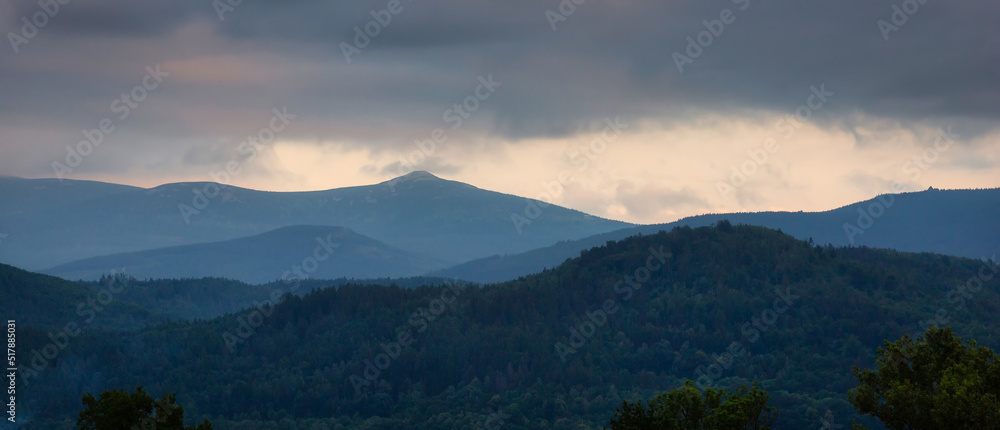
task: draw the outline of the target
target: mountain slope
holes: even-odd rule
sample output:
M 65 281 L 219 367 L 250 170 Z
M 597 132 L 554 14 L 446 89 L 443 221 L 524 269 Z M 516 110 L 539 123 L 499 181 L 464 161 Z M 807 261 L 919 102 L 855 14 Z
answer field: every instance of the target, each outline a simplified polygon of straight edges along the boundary
M 856 385 L 851 366 L 870 367 L 881 341 L 919 332 L 926 324 L 950 324 L 957 334 L 993 348 L 1000 346 L 1000 311 L 995 262 L 864 248 L 818 247 L 772 230 L 723 223 L 717 228 L 684 228 L 605 244 L 550 270 L 515 281 L 483 287 L 427 287 L 408 290 L 390 287 L 346 286 L 288 299 L 238 337 L 233 337 L 255 314 L 246 312 L 209 321 L 169 325 L 131 333 L 88 335 L 66 359 L 79 364 L 75 372 L 49 372 L 39 377 L 22 397 L 25 412 L 45 421 L 70 417 L 83 392 L 143 384 L 152 391 L 178 391 L 186 413 L 195 421 L 210 417 L 219 427 L 456 429 L 479 428 L 501 412 L 506 429 L 601 428 L 622 400 L 647 399 L 691 379 L 712 387 L 728 387 L 758 380 L 780 410 L 776 429 L 815 428 L 829 409 L 842 424 L 857 418 L 846 400 L 846 391 Z M 957 285 L 971 285 L 981 281 L 977 289 L 956 293 Z M 78 375 L 109 375 L 104 380 Z
M 244 309 L 266 301 L 276 292 L 302 294 L 319 289 L 358 283 L 351 279 L 336 279 L 332 280 L 312 279 L 290 282 L 281 281 L 257 285 L 250 285 L 239 281 L 216 278 L 138 280 L 120 272 L 117 277 L 104 277 L 98 282 L 72 282 L 52 276 L 25 271 L 12 266 L 0 264 L 0 320 L 14 319 L 20 327 L 30 327 L 37 330 L 59 332 L 70 322 L 79 328 L 133 329 L 150 324 L 173 320 L 209 319 Z M 403 288 L 412 288 L 422 285 L 443 285 L 447 280 L 432 278 L 381 278 L 365 280 L 370 285 L 397 285 Z
M 574 210 L 548 205 L 540 216 L 519 232 L 511 218 L 513 214 L 524 214 L 529 199 L 483 190 L 463 183 L 441 179 L 425 172 L 415 172 L 380 184 L 309 192 L 266 192 L 208 183 L 186 183 L 170 184 L 150 189 L 133 189 L 62 204 L 48 200 L 35 202 L 33 210 L 21 209 L 14 213 L 0 214 L 0 227 L 11 235 L 0 246 L 0 261 L 31 269 L 41 269 L 85 258 L 165 247 L 234 239 L 263 233 L 278 228 L 296 225 L 334 225 L 343 226 L 392 246 L 453 264 L 489 255 L 521 252 L 569 239 L 576 239 L 629 226 L 625 223 L 598 218 Z M 39 180 L 20 180 L 22 188 Z
M 342 227 L 307 226 L 295 226 L 281 228 L 255 236 L 225 241 L 188 245 L 97 257 L 68 263 L 46 270 L 47 273 L 69 279 L 94 280 L 116 268 L 126 270 L 132 276 L 140 279 L 155 278 L 191 278 L 218 277 L 259 284 L 284 279 L 300 279 L 307 277 L 322 279 L 350 278 L 401 277 L 421 274 L 443 266 L 442 262 L 396 249 Z
M 489 257 L 471 261 L 432 273 L 436 276 L 452 277 L 477 282 L 497 282 L 511 280 L 555 266 L 587 249 L 638 234 L 650 234 L 677 226 L 705 227 L 726 219 L 735 224 L 757 225 L 780 230 L 800 239 L 812 239 L 818 244 L 840 246 L 865 246 L 913 252 L 929 252 L 973 258 L 991 257 L 1000 251 L 1000 220 L 996 217 L 1000 202 L 1000 189 L 982 190 L 930 190 L 921 192 L 887 195 L 824 212 L 777 212 L 710 214 L 686 218 L 672 223 L 628 228 L 573 241 L 568 241 L 518 254 Z
M 107 278 L 101 284 L 89 284 L 67 281 L 56 277 L 30 272 L 0 263 L 0 320 L 14 319 L 20 325 L 59 331 L 64 330 L 67 324 L 72 324 L 81 329 L 90 326 L 108 328 L 136 328 L 149 323 L 167 321 L 165 315 L 142 308 L 122 299 L 122 294 L 129 286 L 129 280 L 123 277 Z
M 48 179 L 38 179 L 32 180 L 0 175 L 0 216 L 12 216 L 29 212 L 34 212 L 53 209 L 58 207 L 76 204 L 88 200 L 142 189 L 137 187 L 92 181 Z M 0 225 L 1 232 L 4 226 Z

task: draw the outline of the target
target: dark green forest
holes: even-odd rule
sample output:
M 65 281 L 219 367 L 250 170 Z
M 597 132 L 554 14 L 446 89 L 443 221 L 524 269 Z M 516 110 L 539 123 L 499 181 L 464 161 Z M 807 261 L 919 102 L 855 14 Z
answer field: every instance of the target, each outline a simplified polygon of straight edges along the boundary
M 774 428 L 820 428 L 831 421 L 849 428 L 852 419 L 871 428 L 881 428 L 873 418 L 858 416 L 849 402 L 847 392 L 859 385 L 852 368 L 871 368 L 882 341 L 924 332 L 925 327 L 949 325 L 957 335 L 994 349 L 1000 346 L 1000 315 L 995 262 L 864 248 L 821 247 L 770 229 L 719 223 L 716 227 L 682 228 L 605 243 L 551 270 L 504 283 L 484 286 L 460 284 L 414 287 L 348 284 L 299 295 L 285 295 L 277 306 L 266 305 L 209 320 L 175 321 L 122 330 L 96 324 L 77 337 L 21 390 L 21 416 L 33 418 L 26 428 L 73 428 L 83 393 L 143 386 L 151 393 L 175 392 L 190 425 L 208 418 L 216 429 L 443 429 L 599 429 L 606 425 L 622 402 L 648 399 L 692 380 L 700 387 L 731 388 L 758 382 L 778 410 Z M 21 329 L 21 352 L 43 347 L 50 341 L 45 330 Z

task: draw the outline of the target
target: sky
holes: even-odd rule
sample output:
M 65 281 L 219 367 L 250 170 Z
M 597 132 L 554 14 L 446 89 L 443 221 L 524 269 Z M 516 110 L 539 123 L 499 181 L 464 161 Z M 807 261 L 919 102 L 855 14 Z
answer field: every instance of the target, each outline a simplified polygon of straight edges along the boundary
M 491 190 L 541 199 L 604 217 L 639 223 L 659 223 L 701 213 L 776 210 L 824 211 L 887 192 L 943 188 L 991 188 L 1000 186 L 1000 25 L 1000 3 L 990 0 L 697 1 L 583 0 L 372 0 L 363 2 L 232 0 L 0 0 L 0 31 L 7 36 L 0 50 L 0 175 L 96 180 L 150 187 L 172 182 L 211 181 L 271 191 L 317 190 L 378 183 L 417 169 Z

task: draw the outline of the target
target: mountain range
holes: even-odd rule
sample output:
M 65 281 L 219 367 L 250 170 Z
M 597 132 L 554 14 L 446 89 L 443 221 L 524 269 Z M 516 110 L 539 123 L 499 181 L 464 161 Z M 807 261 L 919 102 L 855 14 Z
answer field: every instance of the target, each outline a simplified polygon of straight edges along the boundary
M 345 284 L 201 321 L 179 321 L 126 330 L 85 328 L 47 360 L 33 354 L 56 342 L 51 333 L 22 323 L 17 330 L 21 369 L 18 412 L 33 419 L 24 429 L 72 429 L 83 393 L 143 385 L 150 393 L 176 392 L 189 421 L 211 420 L 218 428 L 490 429 L 502 416 L 504 429 L 522 430 L 602 428 L 623 400 L 647 399 L 692 379 L 700 386 L 732 388 L 758 381 L 779 411 L 775 429 L 818 428 L 824 416 L 881 429 L 871 418 L 858 415 L 847 401 L 847 390 L 858 386 L 851 367 L 870 368 L 882 341 L 921 333 L 927 325 L 949 325 L 962 337 L 991 348 L 1000 346 L 996 262 L 938 255 L 856 247 L 819 246 L 770 229 L 719 222 L 716 227 L 682 228 L 608 242 L 550 269 L 512 281 L 484 286 L 461 284 L 416 287 Z M 36 312 L 72 313 L 75 304 L 57 295 L 28 295 L 56 279 L 0 265 L 0 279 L 10 272 L 26 283 L 18 293 L 34 297 Z M 93 327 L 120 314 L 98 311 Z M 166 292 L 164 285 L 136 284 Z
M 257 235 L 283 227 L 310 225 L 344 227 L 393 247 L 450 265 L 499 253 L 517 253 L 571 239 L 577 239 L 630 226 L 624 222 L 608 220 L 526 198 L 484 190 L 463 183 L 441 179 L 429 173 L 418 171 L 380 184 L 306 192 L 265 192 L 211 183 L 175 183 L 147 189 L 98 182 L 0 177 L 0 232 L 7 235 L 0 247 L 0 262 L 37 271 L 88 258 L 183 245 L 231 240 Z M 527 224 L 516 224 L 511 218 L 527 211 L 536 217 Z M 545 207 L 540 216 L 533 208 Z
M 522 253 L 492 256 L 467 262 L 431 274 L 436 276 L 451 277 L 478 282 L 499 282 L 514 279 L 554 267 L 586 250 L 614 240 L 671 229 L 676 226 L 708 226 L 725 219 L 735 224 L 757 225 L 780 230 L 802 240 L 812 240 L 815 244 L 839 246 L 863 246 L 913 252 L 928 252 L 973 258 L 995 258 L 1000 251 L 1000 221 L 996 218 L 1000 207 L 1000 189 L 964 190 L 944 190 L 931 189 L 921 192 L 882 195 L 869 200 L 822 212 L 773 212 L 710 214 L 685 218 L 671 223 L 630 227 L 577 240 L 566 241 Z
M 938 190 L 884 195 L 828 211 L 705 214 L 656 225 L 632 225 L 529 199 L 480 189 L 419 171 L 380 184 L 309 192 L 264 192 L 210 183 L 178 183 L 149 189 L 87 181 L 0 177 L 0 262 L 72 279 L 95 280 L 114 270 L 124 270 L 139 279 L 221 277 L 259 284 L 282 278 L 305 262 L 312 270 L 299 269 L 295 276 L 318 279 L 432 276 L 484 283 L 506 281 L 554 267 L 583 251 L 610 241 L 682 226 L 707 226 L 725 219 L 733 223 L 770 227 L 821 245 L 862 246 L 978 258 L 994 256 L 1000 248 L 1000 225 L 994 217 L 1000 203 L 1000 189 Z M 325 237 L 332 234 L 341 248 L 334 258 L 313 263 L 306 260 Z

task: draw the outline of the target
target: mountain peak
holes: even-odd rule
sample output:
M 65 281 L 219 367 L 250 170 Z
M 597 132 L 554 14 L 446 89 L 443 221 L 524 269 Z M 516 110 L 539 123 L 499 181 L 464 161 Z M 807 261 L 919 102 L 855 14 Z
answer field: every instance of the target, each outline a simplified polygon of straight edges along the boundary
M 422 181 L 429 181 L 434 180 L 441 181 L 442 179 L 426 171 L 419 170 L 421 171 L 414 171 L 405 175 L 397 177 L 381 183 L 380 185 L 387 185 L 394 187 L 397 185 L 405 183 L 410 183 Z
M 440 178 L 426 171 L 419 170 L 421 171 L 415 171 L 399 177 L 398 177 L 393 180 L 397 182 L 408 181 L 433 180 L 439 180 Z

